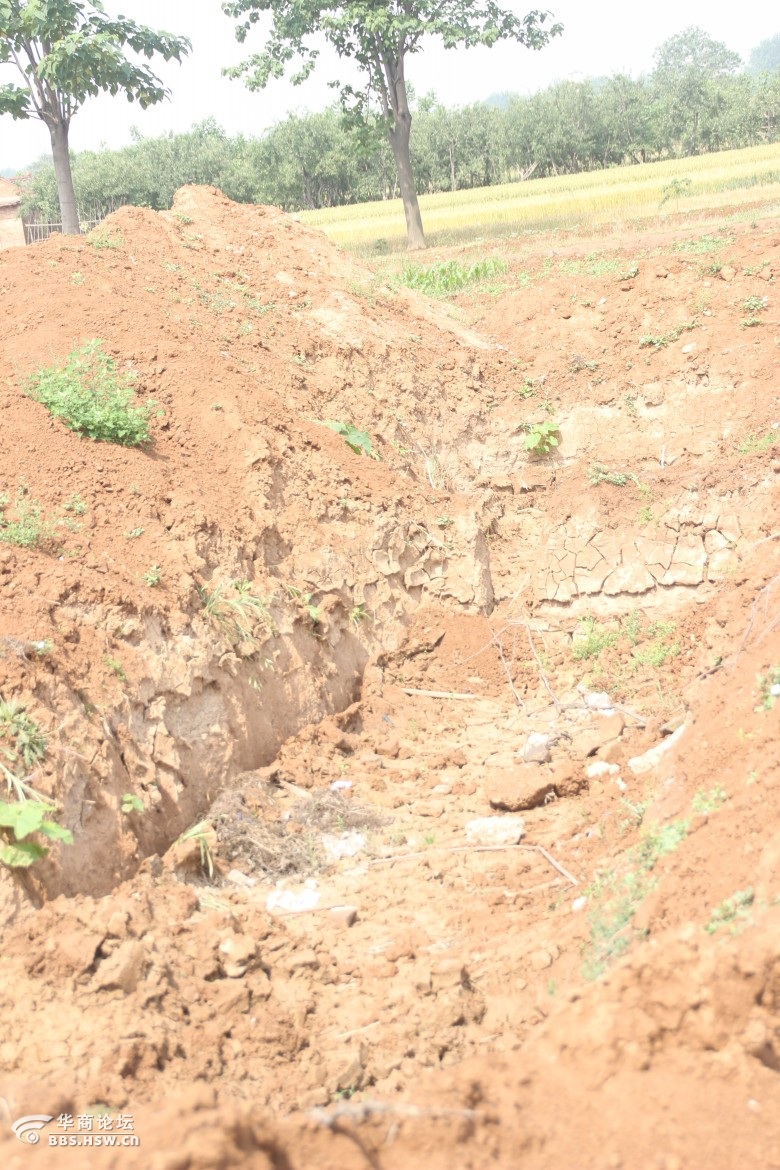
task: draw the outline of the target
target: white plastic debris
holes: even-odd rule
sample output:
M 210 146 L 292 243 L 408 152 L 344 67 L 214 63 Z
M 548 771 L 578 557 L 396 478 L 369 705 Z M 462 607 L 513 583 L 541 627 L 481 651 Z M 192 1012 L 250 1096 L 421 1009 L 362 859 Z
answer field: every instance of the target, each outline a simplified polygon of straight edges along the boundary
M 341 791 L 345 791 L 353 787 L 353 782 L 349 780 L 339 779 L 330 784 L 330 789 L 337 792 Z
M 329 860 L 335 861 L 354 856 L 366 846 L 366 839 L 361 833 L 354 832 L 345 832 L 339 835 L 323 834 L 321 840 L 325 852 Z
M 468 822 L 465 827 L 466 840 L 471 844 L 488 845 L 499 845 L 518 844 L 524 834 L 524 822 L 522 818 L 514 816 L 476 818 Z
M 588 900 L 586 896 L 580 896 L 573 901 L 571 905 L 571 910 L 575 913 L 579 912 L 585 908 Z
M 318 890 L 311 888 L 305 888 L 300 890 L 275 890 L 269 895 L 266 901 L 266 908 L 269 913 L 293 913 L 313 910 L 317 908 L 320 900 L 320 894 Z
M 245 874 L 237 869 L 231 869 L 227 875 L 227 880 L 238 886 L 245 888 L 251 888 L 257 884 L 257 879 Z

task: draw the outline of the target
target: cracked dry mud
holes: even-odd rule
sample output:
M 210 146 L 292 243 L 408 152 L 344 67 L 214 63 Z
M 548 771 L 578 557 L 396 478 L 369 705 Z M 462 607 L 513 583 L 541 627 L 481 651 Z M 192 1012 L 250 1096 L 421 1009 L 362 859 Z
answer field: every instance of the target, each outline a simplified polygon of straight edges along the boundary
M 519 1167 L 529 1170 L 719 1170 L 780 1165 L 780 740 L 770 674 L 780 663 L 777 529 L 780 226 L 757 205 L 756 220 L 676 218 L 672 229 L 506 241 L 507 277 L 499 296 L 474 292 L 446 305 L 407 292 L 277 211 L 233 205 L 212 189 L 183 188 L 170 215 L 123 208 L 102 225 L 115 248 L 62 239 L 1 253 L 0 491 L 13 499 L 20 485 L 54 517 L 77 495 L 87 506 L 47 549 L 0 544 L 0 697 L 23 702 L 47 740 L 32 780 L 75 836 L 23 877 L 1 874 L 0 1154 L 6 1167 L 84 1165 L 186 1170 Z M 95 336 L 163 407 L 148 452 L 81 441 L 21 392 L 25 374 Z M 58 1116 L 133 1115 L 138 1148 L 50 1148 Z M 532 460 L 519 425 L 551 415 L 562 428 L 556 454 Z M 358 456 L 322 420 L 346 421 L 368 432 L 381 462 Z M 35 1151 L 18 1142 L 7 1123 L 36 1113 L 54 1116 Z M 243 627 L 220 602 L 237 581 L 261 602 Z M 744 301 L 767 295 L 760 326 L 743 327 Z

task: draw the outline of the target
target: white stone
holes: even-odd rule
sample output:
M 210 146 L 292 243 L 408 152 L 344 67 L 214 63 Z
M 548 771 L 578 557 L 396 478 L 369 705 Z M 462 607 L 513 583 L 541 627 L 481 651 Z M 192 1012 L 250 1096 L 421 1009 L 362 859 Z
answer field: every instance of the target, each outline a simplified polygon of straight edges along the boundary
M 361 833 L 354 832 L 345 832 L 339 835 L 323 834 L 321 840 L 325 852 L 329 860 L 337 861 L 347 857 L 353 857 L 365 847 L 366 839 Z
M 488 817 L 476 818 L 468 822 L 465 827 L 466 840 L 471 844 L 490 845 L 503 845 L 518 844 L 524 834 L 524 822 L 522 818 L 516 816 Z
M 550 758 L 549 737 L 542 733 L 533 732 L 529 736 L 522 751 L 522 758 L 525 763 L 544 763 L 548 762 Z
M 603 710 L 612 708 L 612 701 L 607 693 L 603 692 L 591 692 L 585 695 L 585 701 L 587 706 L 592 709 L 598 709 Z
M 640 756 L 628 760 L 628 766 L 635 775 L 643 774 L 652 770 L 656 767 L 666 753 L 679 741 L 686 729 L 685 723 L 674 732 L 674 733 Z
M 571 906 L 572 912 L 577 913 L 584 909 L 587 905 L 588 900 L 586 896 L 580 896 L 573 901 Z
M 269 913 L 291 913 L 302 912 L 316 909 L 320 900 L 320 894 L 318 890 L 306 888 L 298 891 L 290 890 L 275 890 L 268 897 L 266 901 L 266 908 Z
M 618 765 L 599 760 L 588 764 L 586 768 L 586 775 L 588 779 L 591 779 L 600 777 L 617 775 L 620 770 Z

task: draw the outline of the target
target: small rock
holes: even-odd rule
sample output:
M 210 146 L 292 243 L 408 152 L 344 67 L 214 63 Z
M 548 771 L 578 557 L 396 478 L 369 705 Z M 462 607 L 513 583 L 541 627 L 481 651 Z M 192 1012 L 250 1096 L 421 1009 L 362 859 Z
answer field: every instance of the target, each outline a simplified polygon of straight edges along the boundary
M 524 833 L 524 821 L 519 817 L 488 817 L 476 818 L 468 822 L 465 827 L 466 840 L 471 844 L 484 845 L 507 845 L 519 843 Z
M 736 271 L 733 267 L 726 265 L 721 267 L 718 274 L 721 279 L 729 284 L 733 280 L 736 275 Z
M 381 742 L 377 744 L 375 750 L 377 755 L 389 758 L 395 758 L 399 755 L 400 745 L 398 739 L 393 737 Z
M 598 709 L 603 710 L 607 709 L 611 710 L 613 706 L 612 701 L 607 693 L 603 692 L 590 692 L 585 695 L 585 699 L 586 705 L 592 709 Z
M 238 886 L 245 888 L 251 888 L 257 884 L 257 879 L 247 875 L 236 869 L 231 869 L 226 876 L 227 880 Z
M 322 834 L 321 839 L 323 848 L 328 859 L 335 862 L 344 858 L 353 857 L 366 846 L 366 838 L 361 833 L 353 831 L 343 833 L 339 835 L 327 834 Z
M 318 890 L 306 888 L 298 891 L 290 890 L 275 890 L 268 897 L 266 901 L 266 910 L 270 913 L 282 914 L 287 913 L 298 913 L 316 909 L 320 900 L 320 894 Z
M 413 805 L 413 811 L 418 815 L 431 818 L 438 818 L 442 816 L 446 807 L 442 801 L 433 800 L 431 801 L 424 801 L 418 802 Z
M 690 343 L 682 347 L 681 352 L 684 354 L 690 354 L 695 352 L 697 348 L 696 343 Z
M 619 774 L 620 768 L 616 765 L 600 760 L 586 765 L 586 775 L 589 779 L 600 778 Z
M 538 763 L 542 764 L 548 762 L 550 758 L 550 754 L 549 737 L 542 733 L 535 732 L 530 734 L 523 749 L 522 758 L 525 763 Z
M 509 770 L 496 770 L 489 773 L 483 785 L 483 791 L 491 807 L 505 809 L 511 812 L 537 807 L 543 803 L 548 795 L 557 791 L 549 773 L 537 765 L 525 765 Z
M 289 957 L 286 964 L 286 968 L 289 974 L 293 974 L 297 971 L 307 969 L 317 969 L 320 965 L 319 960 L 313 949 L 304 949 Z
M 643 774 L 652 770 L 657 766 L 662 758 L 679 740 L 686 729 L 687 724 L 683 724 L 672 734 L 640 756 L 629 759 L 628 766 L 635 775 Z
M 250 937 L 243 935 L 231 935 L 223 940 L 219 946 L 219 951 L 222 965 L 225 975 L 229 978 L 240 978 L 244 976 L 256 957 L 257 953 L 256 945 Z
M 581 896 L 572 901 L 571 908 L 572 912 L 577 913 L 583 910 L 587 905 L 588 900 L 586 896 Z
M 130 940 L 123 943 L 106 959 L 100 963 L 93 983 L 97 989 L 108 990 L 119 989 L 128 994 L 134 991 L 142 977 L 147 963 L 147 950 L 141 941 Z
M 553 961 L 553 956 L 547 951 L 543 949 L 539 949 L 531 954 L 529 958 L 530 965 L 532 969 L 538 972 L 542 971 L 550 967 Z
M 358 913 L 356 908 L 348 905 L 342 906 L 335 906 L 331 908 L 329 912 L 331 917 L 334 918 L 347 928 L 350 928 L 357 921 Z

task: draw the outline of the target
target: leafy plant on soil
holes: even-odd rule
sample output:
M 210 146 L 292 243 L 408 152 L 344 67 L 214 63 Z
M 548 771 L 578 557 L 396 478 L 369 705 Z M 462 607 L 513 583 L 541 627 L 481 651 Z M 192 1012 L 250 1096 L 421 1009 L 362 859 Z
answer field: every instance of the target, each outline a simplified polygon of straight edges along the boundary
M 432 296 L 448 296 L 459 292 L 465 288 L 504 274 L 507 270 L 507 263 L 499 258 L 489 258 L 470 265 L 463 264 L 456 260 L 446 261 L 426 268 L 419 265 L 409 264 L 402 270 L 401 281 L 404 285 Z
M 153 565 L 144 573 L 143 578 L 146 585 L 151 588 L 155 587 L 161 582 L 162 572 L 160 565 Z
M 34 833 L 52 841 L 61 841 L 69 844 L 73 843 L 72 833 L 50 818 L 55 808 L 42 800 L 25 800 L 14 803 L 0 802 L 0 863 L 12 869 L 26 868 L 47 855 L 46 847 L 28 838 Z
M 44 758 L 46 753 L 46 741 L 37 724 L 26 713 L 26 706 L 14 699 L 6 700 L 0 698 L 0 757 L 4 758 L 7 765 L 3 769 L 6 774 L 10 771 L 18 778 L 22 777 L 27 770 L 32 768 Z
M 771 710 L 780 696 L 780 666 L 772 666 L 766 675 L 758 675 L 758 683 L 760 695 L 760 702 L 755 708 L 756 712 Z
M 199 845 L 201 867 L 208 875 L 209 879 L 213 881 L 214 869 L 212 846 L 214 842 L 214 833 L 212 827 L 208 821 L 201 821 L 188 829 L 177 839 L 176 844 L 182 844 L 193 840 Z
M 644 335 L 640 337 L 639 344 L 640 348 L 651 348 L 657 350 L 675 341 L 681 336 L 684 331 L 690 331 L 696 328 L 695 322 L 687 322 L 675 327 L 662 335 Z
M 357 429 L 354 425 L 340 421 L 326 420 L 323 425 L 343 437 L 350 449 L 357 454 L 366 455 L 375 460 L 380 460 L 380 456 L 374 449 L 370 437 L 367 432 Z
M 740 919 L 744 922 L 749 916 L 749 909 L 754 901 L 754 893 L 752 888 L 746 888 L 725 899 L 712 910 L 709 921 L 705 924 L 704 929 L 708 934 L 713 934 L 725 925 L 734 924 L 730 933 L 736 933 Z
M 250 581 L 244 580 L 218 584 L 210 591 L 200 587 L 198 591 L 206 613 L 216 624 L 231 644 L 244 643 L 254 640 L 258 624 L 262 624 L 272 632 L 276 631 L 268 610 L 267 602 L 252 592 L 252 585 Z
M 35 548 L 55 537 L 56 527 L 53 522 L 44 518 L 42 507 L 38 501 L 28 497 L 25 486 L 20 486 L 13 507 L 13 513 L 10 518 L 7 514 L 9 503 L 8 496 L 0 495 L 0 542 L 24 548 Z
M 750 296 L 744 300 L 742 307 L 745 312 L 751 315 L 768 310 L 768 297 L 764 296 Z
M 551 420 L 541 422 L 522 424 L 521 428 L 525 433 L 523 441 L 523 449 L 532 454 L 543 456 L 548 454 L 559 445 L 559 439 L 560 429 L 557 423 Z
M 630 480 L 636 482 L 637 477 L 631 473 L 626 473 L 611 471 L 603 464 L 596 462 L 590 466 L 588 474 L 589 482 L 595 486 L 602 483 L 606 483 L 616 486 L 624 486 Z
M 692 802 L 692 809 L 695 814 L 709 814 L 721 808 L 727 799 L 727 794 L 721 784 L 716 784 L 708 793 L 703 790 L 697 791 Z
M 572 640 L 572 657 L 576 660 L 585 660 L 598 657 L 603 650 L 614 645 L 618 638 L 618 632 L 609 630 L 604 627 L 593 618 L 585 617 L 575 631 Z
M 63 365 L 43 368 L 27 379 L 24 389 L 28 396 L 45 406 L 55 418 L 60 418 L 74 431 L 91 439 L 136 447 L 150 441 L 149 420 L 156 404 L 150 401 L 142 404 L 134 403 L 133 375 L 117 371 L 114 360 L 104 352 L 102 340 L 94 339 L 70 352 Z
M 144 812 L 144 804 L 142 799 L 133 793 L 124 793 L 121 798 L 120 810 L 123 814 L 128 815 L 133 812 Z
M 740 441 L 737 449 L 740 454 L 753 454 L 762 453 L 775 444 L 780 436 L 779 432 L 771 431 L 763 435 L 755 434 L 750 434 Z

